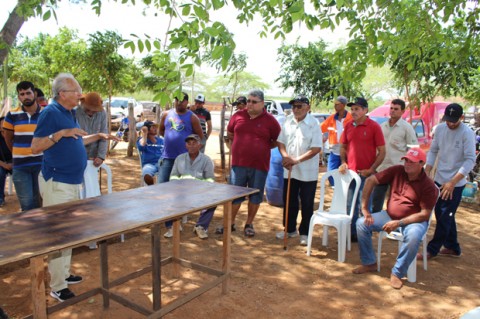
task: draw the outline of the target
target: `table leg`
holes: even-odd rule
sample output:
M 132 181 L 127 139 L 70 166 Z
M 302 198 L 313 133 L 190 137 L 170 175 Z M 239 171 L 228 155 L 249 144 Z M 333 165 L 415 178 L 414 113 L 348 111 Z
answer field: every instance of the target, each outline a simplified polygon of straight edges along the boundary
M 161 256 L 160 233 L 160 224 L 154 224 L 151 229 L 151 236 L 152 244 L 151 242 L 152 252 L 152 275 L 153 303 L 153 310 L 156 311 L 161 308 Z
M 32 288 L 33 315 L 33 318 L 40 319 L 46 319 L 47 317 L 46 297 L 45 292 L 45 273 L 44 256 L 38 256 L 30 259 L 31 282 Z
M 109 284 L 108 263 L 108 257 L 107 244 L 106 240 L 104 240 L 100 242 L 99 241 L 100 260 L 100 272 L 103 301 L 103 305 L 105 309 L 109 307 L 109 296 L 108 292 L 109 288 Z
M 227 293 L 230 279 L 230 272 L 231 264 L 230 266 L 231 250 L 231 234 L 232 212 L 232 203 L 231 201 L 224 204 L 223 229 L 224 229 L 223 238 L 223 258 L 222 271 L 227 275 L 225 279 L 222 284 L 222 292 L 223 294 Z
M 180 266 L 178 262 L 176 262 L 180 257 L 180 219 L 176 219 L 173 223 L 173 255 L 174 259 L 173 266 L 173 276 L 177 279 L 180 275 Z

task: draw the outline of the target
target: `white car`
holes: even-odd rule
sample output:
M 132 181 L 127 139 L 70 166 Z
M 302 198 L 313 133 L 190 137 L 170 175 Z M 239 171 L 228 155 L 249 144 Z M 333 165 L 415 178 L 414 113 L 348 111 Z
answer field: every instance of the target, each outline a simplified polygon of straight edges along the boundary
M 133 98 L 123 97 L 111 97 L 111 119 L 112 123 L 116 123 L 121 121 L 124 116 L 128 116 L 128 107 L 129 103 L 133 104 L 134 110 L 134 115 L 137 122 L 143 120 L 144 110 L 143 105 L 137 101 Z M 105 99 L 104 104 L 105 108 L 107 104 L 109 99 Z

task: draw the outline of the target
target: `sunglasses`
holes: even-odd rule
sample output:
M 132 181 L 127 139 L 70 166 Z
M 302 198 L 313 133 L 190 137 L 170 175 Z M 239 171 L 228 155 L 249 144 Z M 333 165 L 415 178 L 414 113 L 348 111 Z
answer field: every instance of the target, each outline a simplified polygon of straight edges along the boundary
M 263 101 L 256 100 L 252 100 L 248 99 L 247 102 L 248 103 L 254 104 L 254 105 L 261 102 Z
M 294 104 L 293 106 L 292 104 L 292 109 L 301 109 L 303 106 L 303 104 Z

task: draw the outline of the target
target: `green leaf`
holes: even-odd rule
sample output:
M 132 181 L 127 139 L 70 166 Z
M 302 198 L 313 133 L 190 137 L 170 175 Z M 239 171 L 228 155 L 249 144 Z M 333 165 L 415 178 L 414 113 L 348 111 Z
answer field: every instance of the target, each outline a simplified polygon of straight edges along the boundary
M 218 59 L 223 55 L 224 51 L 224 48 L 226 48 L 222 46 L 218 46 L 214 48 L 211 55 L 213 59 Z
M 182 14 L 183 16 L 187 16 L 189 15 L 191 10 L 191 6 L 188 4 L 184 6 L 182 10 Z
M 206 10 L 205 10 L 203 6 L 195 5 L 194 8 L 195 14 L 199 19 L 204 20 L 208 20 L 208 14 Z
M 143 52 L 144 48 L 144 44 L 142 40 L 140 38 L 137 42 L 138 48 L 140 53 Z
M 51 10 L 48 10 L 43 16 L 43 21 L 44 21 L 48 20 L 51 16 Z
M 224 5 L 224 1 L 222 0 L 212 0 L 212 4 L 214 9 L 217 10 L 223 7 Z
M 154 47 L 158 50 L 160 50 L 161 46 L 161 45 L 160 41 L 156 40 L 153 42 Z
M 149 40 L 145 40 L 145 44 L 147 51 L 151 51 L 151 42 Z

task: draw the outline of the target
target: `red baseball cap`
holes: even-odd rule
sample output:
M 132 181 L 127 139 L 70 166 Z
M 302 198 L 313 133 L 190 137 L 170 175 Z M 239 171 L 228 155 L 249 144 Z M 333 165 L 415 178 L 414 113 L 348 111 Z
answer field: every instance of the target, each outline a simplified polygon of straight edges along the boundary
M 410 149 L 409 149 L 405 156 L 401 158 L 403 159 L 402 160 L 406 158 L 413 162 L 417 162 L 415 163 L 422 161 L 422 162 L 426 162 L 426 155 L 424 151 L 420 148 L 415 147 Z

